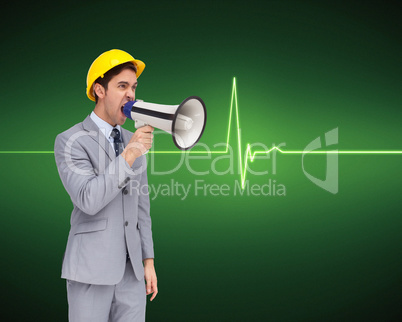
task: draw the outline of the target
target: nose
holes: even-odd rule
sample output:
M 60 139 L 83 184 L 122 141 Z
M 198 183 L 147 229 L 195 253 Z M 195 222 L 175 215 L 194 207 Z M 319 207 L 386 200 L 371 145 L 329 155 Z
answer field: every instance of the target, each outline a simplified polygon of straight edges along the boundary
M 133 88 L 128 88 L 126 95 L 129 101 L 133 101 L 135 98 L 135 90 L 131 89 Z

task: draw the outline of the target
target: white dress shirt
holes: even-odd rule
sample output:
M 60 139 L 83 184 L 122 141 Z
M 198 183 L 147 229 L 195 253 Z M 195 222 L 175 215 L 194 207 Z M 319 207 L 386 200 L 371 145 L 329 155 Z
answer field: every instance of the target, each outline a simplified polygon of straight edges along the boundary
M 93 112 L 95 111 L 92 111 L 90 115 L 90 117 L 95 123 L 101 131 L 109 141 L 112 147 L 113 147 L 114 140 L 110 135 L 113 129 L 114 128 L 118 129 L 120 132 L 121 135 L 121 129 L 120 125 L 116 125 L 116 127 L 114 127 L 107 122 L 102 119 Z

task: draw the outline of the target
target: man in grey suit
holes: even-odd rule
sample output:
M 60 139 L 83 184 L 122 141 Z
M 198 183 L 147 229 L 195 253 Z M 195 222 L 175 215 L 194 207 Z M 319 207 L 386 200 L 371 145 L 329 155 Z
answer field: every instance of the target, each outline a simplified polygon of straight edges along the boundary
M 121 107 L 127 102 L 135 99 L 135 90 L 138 84 L 137 79 L 145 67 L 143 62 L 120 50 L 111 50 L 102 54 L 92 63 L 87 76 L 87 96 L 96 103 L 94 110 L 83 122 L 77 124 L 57 136 L 55 143 L 55 158 L 61 180 L 72 201 L 71 225 L 62 267 L 62 278 L 66 279 L 70 321 L 90 322 L 115 321 L 145 321 L 146 295 L 152 293 L 151 302 L 158 292 L 154 261 L 154 256 L 148 191 L 145 152 L 152 147 L 152 126 L 144 126 L 133 133 L 121 128 L 126 119 Z

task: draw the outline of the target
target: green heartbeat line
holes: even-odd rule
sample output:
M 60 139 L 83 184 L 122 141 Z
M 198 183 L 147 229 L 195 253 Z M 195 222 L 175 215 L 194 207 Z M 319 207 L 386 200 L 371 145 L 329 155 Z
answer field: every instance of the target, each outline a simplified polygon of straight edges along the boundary
M 233 82 L 231 98 L 229 120 L 226 144 L 226 149 L 219 151 L 187 151 L 187 153 L 198 154 L 207 154 L 211 153 L 216 154 L 227 154 L 230 140 L 230 132 L 233 114 L 233 107 L 235 108 L 237 132 L 237 140 L 239 160 L 240 167 L 241 185 L 244 190 L 245 181 L 246 181 L 247 168 L 248 162 L 253 162 L 256 156 L 257 155 L 268 154 L 275 150 L 276 150 L 284 154 L 302 154 L 306 153 L 305 151 L 295 150 L 284 151 L 281 149 L 275 146 L 268 150 L 257 150 L 253 152 L 251 150 L 251 145 L 247 143 L 245 161 L 243 166 L 242 148 L 240 130 L 239 112 L 238 105 L 237 95 L 236 78 L 233 78 Z M 320 150 L 318 151 L 308 151 L 309 154 L 381 154 L 402 154 L 402 151 L 371 151 L 333 150 L 328 151 Z M 181 151 L 149 151 L 149 153 L 160 154 L 175 154 L 184 153 Z
M 198 151 L 192 150 L 183 152 L 179 150 L 155 151 L 151 150 L 147 153 L 154 154 L 179 154 L 183 153 L 200 154 L 227 154 L 229 145 L 231 127 L 233 114 L 233 107 L 235 108 L 237 135 L 237 142 L 240 168 L 241 184 L 243 189 L 244 187 L 246 177 L 248 161 L 253 162 L 256 156 L 257 155 L 268 154 L 275 150 L 276 150 L 283 154 L 303 154 L 307 152 L 299 150 L 293 150 L 285 151 L 275 146 L 268 150 L 257 150 L 253 152 L 251 150 L 251 145 L 247 143 L 245 161 L 243 166 L 243 161 L 241 145 L 240 125 L 237 95 L 236 79 L 234 76 L 233 82 L 231 98 L 229 119 L 226 144 L 225 150 L 207 151 Z M 309 154 L 402 154 L 402 151 L 395 151 L 391 150 L 387 151 L 383 150 L 378 151 L 370 150 L 330 150 L 328 151 L 320 150 L 318 151 L 308 151 Z M 55 151 L 0 151 L 0 154 L 53 154 Z

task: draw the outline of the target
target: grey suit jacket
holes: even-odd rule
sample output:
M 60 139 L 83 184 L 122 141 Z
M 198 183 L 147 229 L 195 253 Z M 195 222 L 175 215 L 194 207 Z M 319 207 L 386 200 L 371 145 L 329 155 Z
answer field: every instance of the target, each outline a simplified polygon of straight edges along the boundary
M 105 136 L 89 116 L 85 120 L 57 136 L 55 143 L 55 157 L 58 170 L 61 180 L 73 203 L 73 210 L 71 214 L 71 225 L 62 267 L 62 278 L 90 284 L 111 285 L 116 284 L 123 278 L 126 262 L 126 251 L 128 251 L 136 277 L 140 281 L 144 276 L 142 259 L 154 257 L 146 167 L 146 160 L 144 156 L 137 158 L 131 168 L 121 155 L 116 157 L 111 145 Z M 122 137 L 125 145 L 127 145 L 133 133 L 122 128 Z

